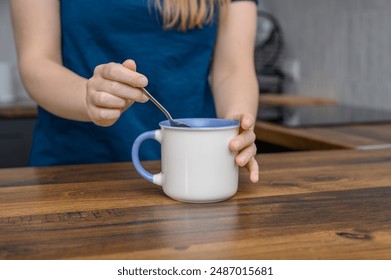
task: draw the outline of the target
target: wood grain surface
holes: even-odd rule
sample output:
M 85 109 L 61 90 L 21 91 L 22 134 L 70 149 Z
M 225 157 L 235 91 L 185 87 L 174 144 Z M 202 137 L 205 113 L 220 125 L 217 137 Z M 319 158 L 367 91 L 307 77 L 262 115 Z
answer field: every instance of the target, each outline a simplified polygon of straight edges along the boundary
M 0 169 L 0 259 L 391 259 L 391 149 L 363 151 L 344 150 L 257 155 L 261 174 L 259 184 L 249 183 L 247 170 L 240 170 L 240 186 L 237 195 L 225 202 L 209 204 L 188 204 L 175 201 L 165 196 L 160 189 L 140 177 L 130 163 L 121 163 L 33 168 Z M 144 163 L 148 170 L 156 172 L 160 169 L 158 161 Z
M 336 100 L 332 99 L 317 97 L 307 96 L 292 94 L 278 94 L 268 93 L 266 94 L 261 94 L 259 97 L 259 103 L 263 105 L 282 106 L 294 107 L 295 106 L 314 106 L 331 105 L 336 104 Z
M 258 140 L 264 141 L 270 143 L 294 150 L 319 150 L 342 149 L 356 149 L 363 150 L 376 149 L 391 148 L 391 124 L 387 123 L 379 124 L 346 125 L 317 127 L 293 128 L 288 127 L 274 123 L 262 121 L 257 121 L 255 127 L 255 132 Z

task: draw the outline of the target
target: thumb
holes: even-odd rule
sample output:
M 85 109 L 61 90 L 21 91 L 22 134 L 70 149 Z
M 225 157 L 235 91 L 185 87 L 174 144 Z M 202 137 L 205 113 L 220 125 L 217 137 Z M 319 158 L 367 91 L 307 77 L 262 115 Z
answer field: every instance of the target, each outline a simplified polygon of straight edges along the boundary
M 254 117 L 249 113 L 245 113 L 241 115 L 240 121 L 242 129 L 247 130 L 252 129 L 254 127 L 255 123 Z

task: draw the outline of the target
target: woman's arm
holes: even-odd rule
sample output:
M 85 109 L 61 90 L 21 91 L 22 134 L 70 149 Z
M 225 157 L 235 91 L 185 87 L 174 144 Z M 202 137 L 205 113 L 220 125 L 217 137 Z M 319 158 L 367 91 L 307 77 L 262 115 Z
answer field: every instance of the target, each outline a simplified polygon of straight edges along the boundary
M 145 102 L 147 100 L 136 87 L 147 85 L 147 80 L 141 81 L 137 80 L 143 75 L 136 72 L 135 62 L 129 60 L 123 64 L 111 63 L 97 66 L 93 76 L 88 80 L 65 68 L 62 63 L 61 46 L 60 5 L 59 0 L 43 0 L 37 1 L 11 0 L 11 8 L 14 32 L 19 62 L 19 68 L 23 82 L 28 92 L 38 105 L 50 112 L 63 118 L 80 121 L 92 121 L 99 125 L 107 126 L 113 124 L 119 117 L 121 113 L 135 101 Z
M 19 61 L 19 67 L 24 84 L 28 92 L 35 101 L 41 106 L 52 113 L 65 118 L 77 120 L 88 121 L 85 98 L 86 80 L 62 66 L 61 51 L 61 45 L 59 1 L 48 0 L 34 1 L 12 0 L 11 5 L 14 33 Z
M 246 166 L 250 173 L 250 177 L 253 182 L 258 181 L 258 165 L 253 157 L 256 153 L 254 128 L 258 107 L 258 98 L 259 94 L 254 62 L 254 48 L 256 32 L 256 27 L 257 9 L 255 3 L 251 1 L 241 1 L 230 4 L 227 10 L 226 16 L 221 18 L 220 23 L 212 68 L 211 83 L 218 116 L 224 118 L 236 119 L 241 121 L 242 133 L 230 143 L 231 150 L 240 151 L 236 159 L 239 166 Z

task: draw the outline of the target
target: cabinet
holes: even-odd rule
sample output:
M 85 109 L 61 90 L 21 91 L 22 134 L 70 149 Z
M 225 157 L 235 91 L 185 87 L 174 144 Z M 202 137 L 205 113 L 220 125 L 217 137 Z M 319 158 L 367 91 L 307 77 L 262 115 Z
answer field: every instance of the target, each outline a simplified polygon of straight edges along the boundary
M 35 123 L 35 118 L 17 118 L 13 119 L 0 119 L 0 168 L 11 167 L 18 167 L 27 166 L 28 162 L 29 156 L 32 140 L 32 136 Z

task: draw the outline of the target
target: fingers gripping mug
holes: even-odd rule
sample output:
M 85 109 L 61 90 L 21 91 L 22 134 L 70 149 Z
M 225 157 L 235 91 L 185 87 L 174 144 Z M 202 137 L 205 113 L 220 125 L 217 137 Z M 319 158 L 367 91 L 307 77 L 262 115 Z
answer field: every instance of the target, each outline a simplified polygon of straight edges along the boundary
M 132 161 L 139 174 L 149 181 L 162 187 L 165 194 L 173 199 L 185 202 L 200 203 L 208 203 L 222 201 L 231 197 L 237 192 L 238 184 L 238 167 L 235 161 L 236 154 L 229 149 L 229 141 L 239 133 L 239 122 L 231 120 L 219 119 L 179 119 L 191 127 L 171 127 L 168 121 L 164 121 L 159 124 L 161 129 L 146 132 L 140 135 L 135 141 L 132 148 Z M 139 150 L 142 142 L 148 139 L 153 139 L 161 143 L 161 172 L 157 174 L 150 174 L 141 164 L 139 158 Z

